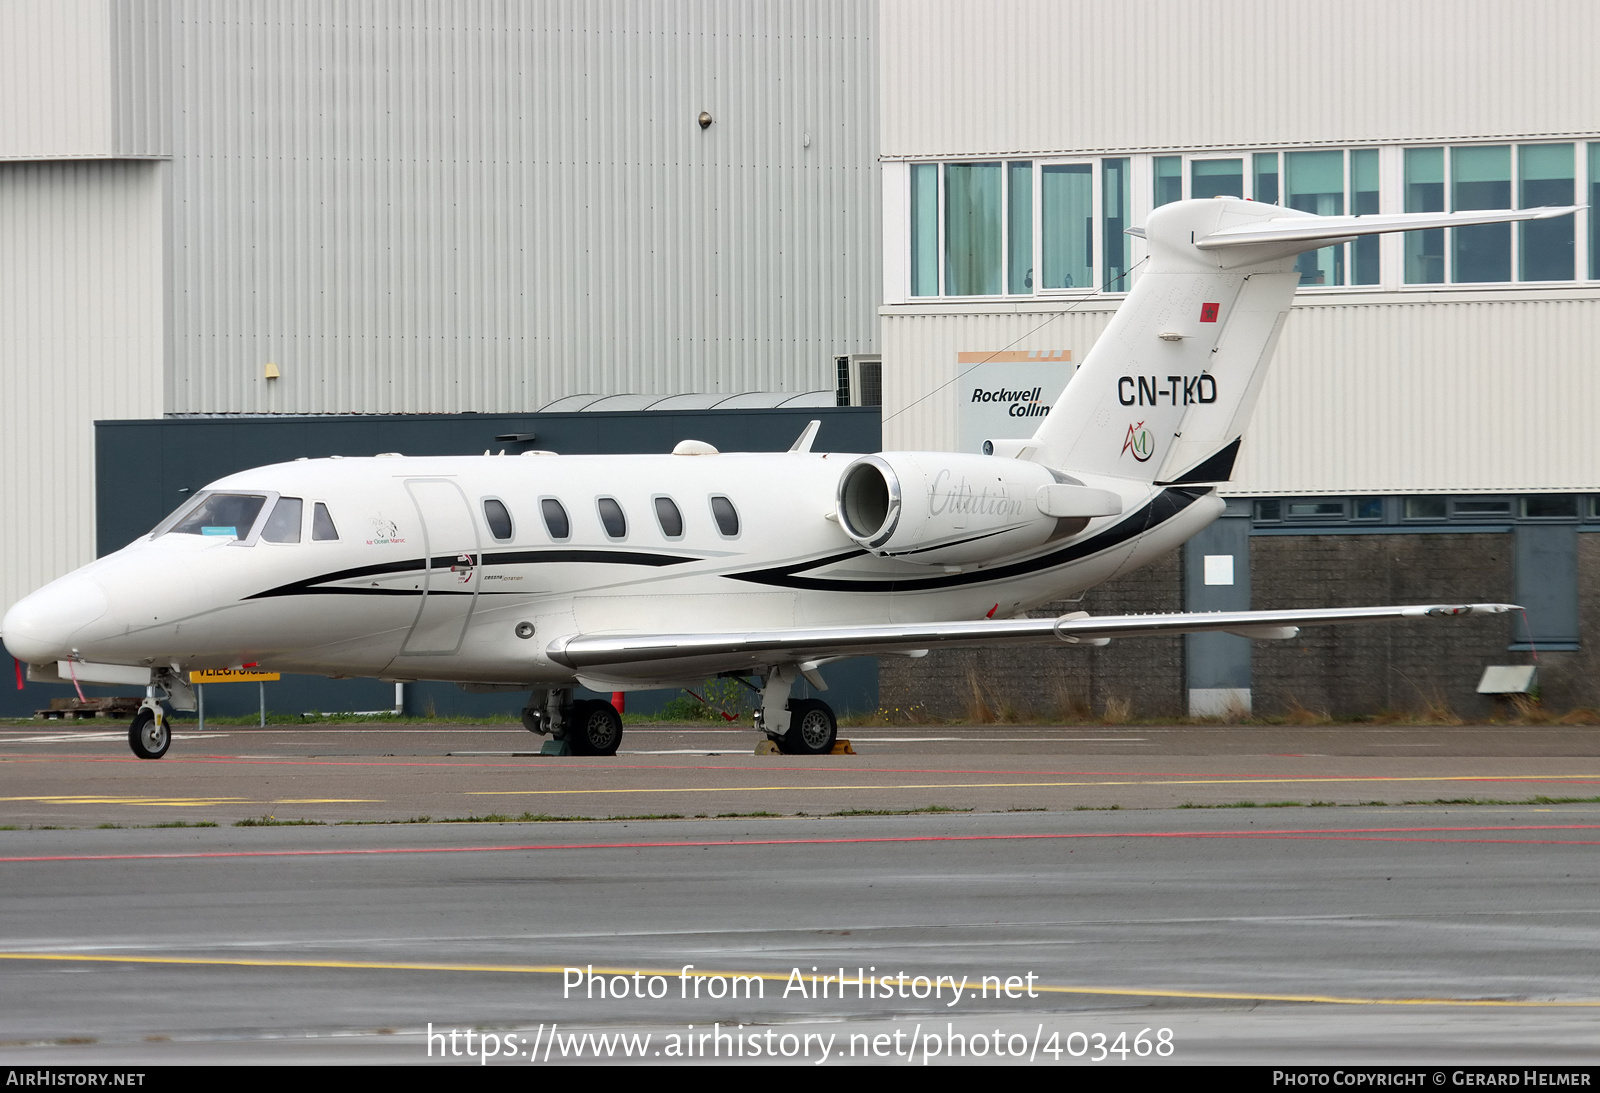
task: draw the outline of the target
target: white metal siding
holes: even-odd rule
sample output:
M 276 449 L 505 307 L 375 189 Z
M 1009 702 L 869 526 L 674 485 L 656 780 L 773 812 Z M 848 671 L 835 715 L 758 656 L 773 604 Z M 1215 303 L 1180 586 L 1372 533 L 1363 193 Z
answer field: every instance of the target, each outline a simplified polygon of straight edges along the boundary
M 1468 292 L 1364 297 L 1360 300 L 1303 300 L 1292 310 L 1226 494 L 1304 494 L 1600 492 L 1600 432 L 1592 423 L 1600 398 L 1600 374 L 1593 362 L 1600 339 L 1600 296 L 1587 289 L 1557 294 Z M 930 309 L 884 308 L 885 448 L 949 448 L 956 438 L 956 353 L 1011 348 L 1070 348 L 1080 364 L 1111 312 L 1081 310 L 1045 324 L 1049 311 Z
M 1499 0 L 1346 0 L 1340 3 L 1296 4 L 1273 0 L 1072 0 L 883 0 L 881 10 L 882 150 L 888 158 L 1162 148 L 1187 149 L 1283 144 L 1401 141 L 1594 132 L 1600 104 L 1592 50 L 1600 35 L 1600 7 L 1587 0 L 1536 0 L 1509 6 Z
M 115 147 L 111 108 L 110 19 L 105 0 L 8 0 L 0 5 L 0 158 L 59 158 L 111 155 Z
M 37 163 L 0 163 L 0 469 L 0 611 L 34 588 L 94 558 L 94 419 L 161 416 L 163 351 L 162 163 L 127 160 Z
M 832 356 L 875 349 L 879 253 L 873 5 L 843 0 L 750 4 L 732 0 L 613 3 L 350 2 L 176 0 L 173 12 L 173 412 L 382 412 L 528 409 L 578 391 L 805 390 L 832 386 Z M 282 379 L 264 380 L 265 363 L 278 364 Z M 695 122 L 702 109 L 715 119 L 707 131 Z

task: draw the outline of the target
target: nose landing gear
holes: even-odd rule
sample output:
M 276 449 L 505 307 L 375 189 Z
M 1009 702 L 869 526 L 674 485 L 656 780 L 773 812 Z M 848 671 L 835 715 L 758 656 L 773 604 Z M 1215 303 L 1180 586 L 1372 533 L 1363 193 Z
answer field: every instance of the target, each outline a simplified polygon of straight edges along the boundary
M 128 738 L 131 750 L 139 759 L 159 759 L 165 755 L 171 743 L 170 725 L 160 704 L 148 696 L 130 723 Z

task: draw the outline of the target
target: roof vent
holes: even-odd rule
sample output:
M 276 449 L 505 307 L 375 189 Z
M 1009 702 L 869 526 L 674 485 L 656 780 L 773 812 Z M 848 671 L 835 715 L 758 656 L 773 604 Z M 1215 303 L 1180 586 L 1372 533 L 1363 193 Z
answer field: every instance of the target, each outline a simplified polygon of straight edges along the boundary
M 693 456 L 698 455 L 714 455 L 719 454 L 718 449 L 705 441 L 686 439 L 677 444 L 672 451 L 673 455 Z

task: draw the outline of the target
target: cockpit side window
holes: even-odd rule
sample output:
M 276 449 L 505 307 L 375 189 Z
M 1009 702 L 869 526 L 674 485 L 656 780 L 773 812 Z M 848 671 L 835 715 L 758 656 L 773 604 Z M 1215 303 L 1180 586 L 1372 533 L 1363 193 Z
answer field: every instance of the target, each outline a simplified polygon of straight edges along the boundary
M 183 519 L 170 529 L 170 533 L 228 537 L 242 541 L 248 537 L 267 499 L 266 495 L 216 493 L 208 495 Z
M 261 537 L 264 541 L 278 543 L 297 543 L 301 542 L 303 509 L 303 502 L 301 498 L 280 497 L 266 520 Z
M 313 509 L 312 536 L 312 541 L 337 541 L 339 537 L 335 525 L 325 504 L 321 502 L 316 502 Z

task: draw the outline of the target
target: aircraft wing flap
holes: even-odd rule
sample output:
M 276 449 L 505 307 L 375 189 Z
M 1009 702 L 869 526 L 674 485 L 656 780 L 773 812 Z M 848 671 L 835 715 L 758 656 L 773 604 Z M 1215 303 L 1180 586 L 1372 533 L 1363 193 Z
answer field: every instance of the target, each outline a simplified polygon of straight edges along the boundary
M 1422 618 L 1500 614 L 1521 609 L 1510 604 L 1435 604 L 1301 610 L 1279 610 L 1104 616 L 1065 615 L 1059 618 L 955 621 L 933 623 L 766 629 L 721 633 L 647 634 L 579 634 L 556 639 L 547 649 L 550 659 L 573 669 L 723 656 L 770 657 L 774 662 L 828 655 L 861 655 L 945 646 L 1063 642 L 1070 644 L 1102 643 L 1107 639 L 1226 631 L 1254 638 L 1292 638 L 1299 627 Z

